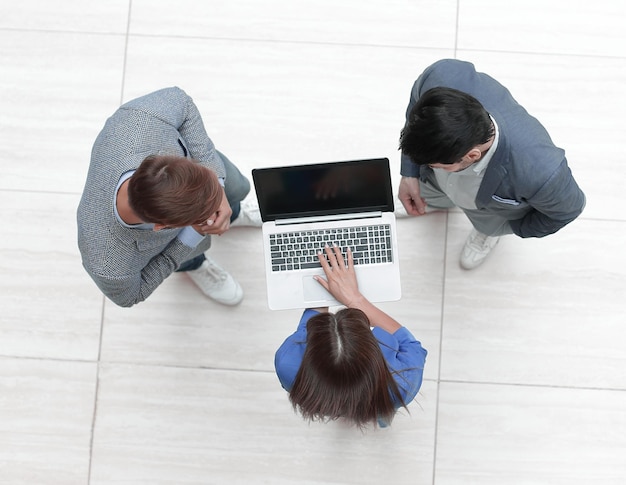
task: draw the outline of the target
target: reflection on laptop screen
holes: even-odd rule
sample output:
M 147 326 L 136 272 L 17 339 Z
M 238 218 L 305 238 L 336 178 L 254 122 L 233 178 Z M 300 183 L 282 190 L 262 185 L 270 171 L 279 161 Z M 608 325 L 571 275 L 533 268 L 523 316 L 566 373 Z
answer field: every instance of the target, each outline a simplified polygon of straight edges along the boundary
M 263 169 L 254 169 L 253 176 L 264 221 L 287 218 L 334 214 L 355 213 L 369 211 L 393 211 L 393 199 L 390 181 L 389 164 L 388 159 L 350 161 Z

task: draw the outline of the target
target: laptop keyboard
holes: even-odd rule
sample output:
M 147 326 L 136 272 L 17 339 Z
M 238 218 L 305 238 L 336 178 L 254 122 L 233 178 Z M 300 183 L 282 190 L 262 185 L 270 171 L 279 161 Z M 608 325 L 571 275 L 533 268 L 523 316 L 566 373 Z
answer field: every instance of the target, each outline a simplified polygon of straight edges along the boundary
M 321 267 L 317 257 L 317 252 L 324 249 L 325 245 L 333 246 L 333 244 L 339 246 L 344 254 L 347 247 L 351 248 L 355 265 L 386 263 L 392 262 L 392 248 L 390 232 L 390 225 L 386 224 L 363 226 L 356 227 L 316 230 L 292 231 L 280 234 L 269 234 L 270 243 L 272 271 L 286 271 Z

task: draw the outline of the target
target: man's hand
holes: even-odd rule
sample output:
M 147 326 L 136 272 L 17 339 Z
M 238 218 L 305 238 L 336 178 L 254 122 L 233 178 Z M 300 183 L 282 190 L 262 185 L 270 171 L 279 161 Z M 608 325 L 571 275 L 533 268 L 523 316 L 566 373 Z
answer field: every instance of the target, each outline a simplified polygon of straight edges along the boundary
M 402 177 L 399 186 L 399 191 L 398 196 L 408 215 L 418 216 L 426 213 L 426 204 L 425 199 L 422 198 L 420 194 L 419 179 L 415 177 Z
M 208 235 L 220 235 L 226 232 L 230 226 L 230 218 L 232 214 L 232 210 L 222 188 L 222 197 L 220 205 L 217 211 L 209 217 L 206 222 L 199 224 L 193 225 L 194 229 L 201 234 Z

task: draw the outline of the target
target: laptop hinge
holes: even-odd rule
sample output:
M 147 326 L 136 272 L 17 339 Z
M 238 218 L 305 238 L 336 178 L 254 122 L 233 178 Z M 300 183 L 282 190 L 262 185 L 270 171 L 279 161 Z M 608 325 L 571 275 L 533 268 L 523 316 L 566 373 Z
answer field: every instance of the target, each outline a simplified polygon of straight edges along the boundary
M 278 226 L 280 225 L 295 224 L 333 221 L 350 220 L 372 218 L 377 218 L 381 217 L 382 213 L 381 211 L 376 211 L 374 212 L 355 213 L 345 214 L 339 214 L 322 216 L 291 218 L 287 219 L 275 220 L 275 224 Z

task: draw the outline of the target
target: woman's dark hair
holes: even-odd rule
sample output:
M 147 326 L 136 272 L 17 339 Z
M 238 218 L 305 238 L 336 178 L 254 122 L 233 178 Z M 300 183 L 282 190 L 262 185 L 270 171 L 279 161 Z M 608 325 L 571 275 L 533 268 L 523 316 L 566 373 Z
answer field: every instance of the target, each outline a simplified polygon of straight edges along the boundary
M 306 347 L 302 362 L 289 395 L 292 405 L 305 419 L 325 421 L 342 418 L 361 427 L 380 419 L 386 423 L 391 423 L 397 407 L 404 405 L 399 389 L 388 367 L 378 343 L 371 331 L 369 319 L 361 310 L 347 308 L 335 313 L 321 313 L 310 318 L 307 324 L 307 334 Z
M 411 110 L 400 136 L 400 150 L 416 164 L 453 164 L 459 162 L 466 153 L 476 146 L 488 142 L 494 134 L 495 130 L 489 114 L 478 100 L 472 96 L 452 88 L 438 87 L 425 91 Z
M 216 211 L 221 203 L 223 192 L 215 173 L 195 160 L 174 156 L 148 156 L 140 165 L 128 181 L 128 199 L 131 209 L 145 222 L 161 224 L 172 227 L 183 227 L 204 221 Z

